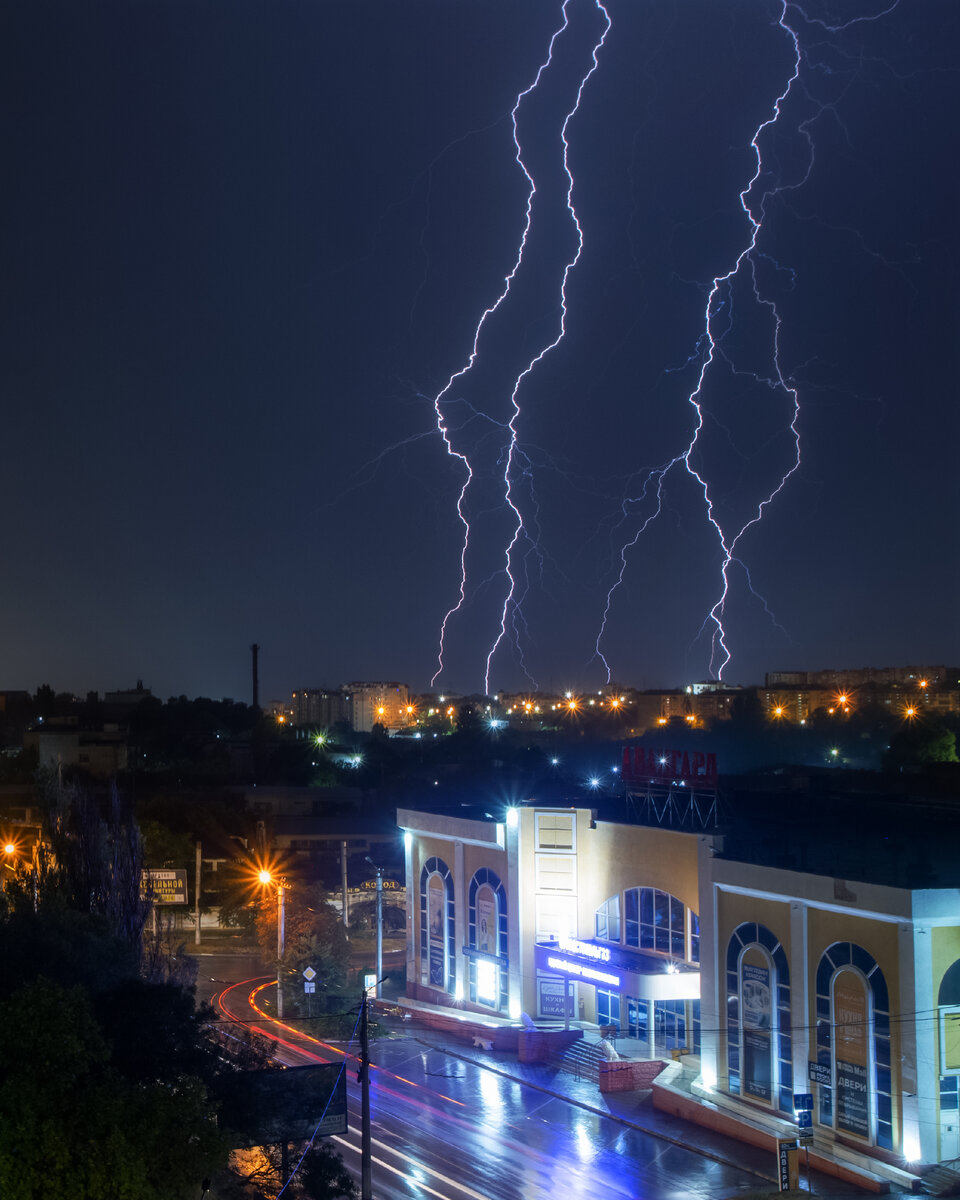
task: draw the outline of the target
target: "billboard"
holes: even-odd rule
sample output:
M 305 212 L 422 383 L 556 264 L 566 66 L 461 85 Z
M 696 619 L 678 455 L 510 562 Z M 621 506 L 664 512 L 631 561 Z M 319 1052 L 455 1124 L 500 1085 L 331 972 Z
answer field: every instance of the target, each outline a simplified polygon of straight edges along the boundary
M 641 786 L 652 784 L 666 785 L 681 782 L 690 787 L 704 787 L 712 789 L 717 786 L 718 778 L 716 754 L 703 751 L 692 751 L 672 749 L 657 749 L 640 746 L 624 747 L 622 765 L 622 776 L 626 783 Z
M 188 904 L 187 883 L 187 871 L 183 869 L 148 869 L 141 872 L 140 894 L 142 899 L 151 900 L 157 904 Z
M 345 1133 L 347 1129 L 347 1105 L 346 1072 L 344 1064 L 332 1063 L 284 1069 L 274 1069 L 242 1072 L 230 1078 L 220 1099 L 219 1126 L 231 1134 L 231 1146 L 236 1149 L 310 1139 L 315 1135 L 326 1136 Z

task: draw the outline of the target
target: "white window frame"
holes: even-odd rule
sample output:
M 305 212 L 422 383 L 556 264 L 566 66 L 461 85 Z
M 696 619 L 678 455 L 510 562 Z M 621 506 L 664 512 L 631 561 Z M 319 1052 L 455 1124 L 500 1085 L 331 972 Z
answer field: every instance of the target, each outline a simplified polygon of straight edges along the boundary
M 577 861 L 575 855 L 546 854 L 536 853 L 535 858 L 536 892 L 552 895 L 575 895 L 577 891 Z M 565 873 L 552 871 L 550 867 L 561 862 L 566 862 L 569 866 L 569 872 Z M 562 888 L 548 882 L 558 878 L 562 874 L 567 883 Z
M 542 853 L 576 854 L 576 838 L 577 830 L 576 813 L 571 811 L 545 811 L 535 813 L 535 852 Z M 554 845 L 544 846 L 541 837 L 541 822 L 545 818 L 555 822 L 557 818 L 563 817 L 570 820 L 571 840 L 569 846 L 560 846 Z

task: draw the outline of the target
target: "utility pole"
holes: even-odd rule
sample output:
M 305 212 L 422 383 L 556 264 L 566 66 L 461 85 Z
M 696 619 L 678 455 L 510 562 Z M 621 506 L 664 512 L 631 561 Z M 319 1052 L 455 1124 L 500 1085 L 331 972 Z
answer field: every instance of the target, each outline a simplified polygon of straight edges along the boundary
M 342 895 L 342 923 L 346 929 L 348 926 L 348 885 L 347 862 L 347 840 L 341 841 L 341 873 Z
M 383 876 L 381 867 L 373 862 L 372 858 L 366 855 L 366 862 L 375 867 L 376 873 L 376 979 L 375 994 L 377 999 L 381 999 L 381 982 L 383 974 L 383 969 L 382 955 L 383 951 L 382 938 L 383 931 L 382 910 Z
M 372 1174 L 371 1170 L 372 1156 L 369 1089 L 369 1068 L 368 1003 L 367 988 L 362 990 L 360 1017 L 360 1041 L 361 1051 L 358 1075 L 361 1085 L 361 1200 L 372 1200 Z
M 278 936 L 278 961 L 277 984 L 277 1017 L 282 1020 L 284 1015 L 283 1002 L 282 973 L 282 963 L 284 951 L 284 882 L 282 878 L 278 883 L 278 920 L 277 924 Z
M 378 865 L 377 870 L 376 910 L 377 931 L 376 944 L 376 996 L 379 1001 L 381 997 L 381 988 L 383 973 L 383 916 L 382 907 L 383 885 L 382 870 Z
M 196 844 L 195 877 L 195 945 L 201 945 L 201 929 L 200 925 L 201 917 L 200 903 L 201 883 L 202 861 L 202 846 L 199 839 Z

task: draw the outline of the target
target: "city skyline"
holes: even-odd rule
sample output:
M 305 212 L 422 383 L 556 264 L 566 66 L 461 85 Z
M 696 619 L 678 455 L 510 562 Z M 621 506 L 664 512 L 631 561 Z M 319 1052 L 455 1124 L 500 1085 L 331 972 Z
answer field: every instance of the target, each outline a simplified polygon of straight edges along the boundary
M 10 100 L 1 126 L 9 167 L 0 358 L 7 424 L 3 469 L 6 585 L 0 599 L 4 688 L 110 691 L 142 679 L 155 695 L 250 696 L 249 644 L 259 643 L 262 702 L 295 687 L 362 678 L 404 679 L 415 693 L 600 689 L 608 677 L 648 689 L 709 679 L 757 684 L 767 669 L 959 661 L 954 384 L 957 175 L 936 120 L 947 109 L 960 16 L 948 0 L 858 4 L 840 19 L 823 4 L 788 9 L 776 2 L 642 6 L 581 0 L 447 7 L 369 3 L 340 11 L 292 5 L 103 5 L 82 14 L 44 1 L 13 6 L 1 55 Z M 712 612 L 728 587 L 720 651 Z M 463 515 L 476 536 L 465 553 Z

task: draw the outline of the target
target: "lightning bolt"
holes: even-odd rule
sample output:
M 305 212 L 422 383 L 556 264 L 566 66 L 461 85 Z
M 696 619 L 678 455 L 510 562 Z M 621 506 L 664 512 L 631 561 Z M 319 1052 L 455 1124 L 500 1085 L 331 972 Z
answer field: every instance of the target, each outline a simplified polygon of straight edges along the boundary
M 509 394 L 510 417 L 502 428 L 506 436 L 506 451 L 500 457 L 503 502 L 511 516 L 512 532 L 506 543 L 500 572 L 506 583 L 499 630 L 485 660 L 484 689 L 489 694 L 493 658 L 506 636 L 509 622 L 515 630 L 522 619 L 513 559 L 521 540 L 530 538 L 516 494 L 519 470 L 521 474 L 530 469 L 518 444 L 519 394 L 523 383 L 565 335 L 567 312 L 567 281 L 583 250 L 583 232 L 573 204 L 574 181 L 569 162 L 568 126 L 578 110 L 586 84 L 599 66 L 598 55 L 612 24 L 609 15 L 601 0 L 593 0 L 593 7 L 601 17 L 602 29 L 592 48 L 589 67 L 580 80 L 573 105 L 565 115 L 560 131 L 563 169 L 567 178 L 566 205 L 575 233 L 575 250 L 564 266 L 559 295 L 558 333 L 530 358 L 515 378 Z M 457 501 L 457 513 L 462 529 L 459 588 L 456 601 L 445 614 L 440 628 L 437 668 L 430 682 L 433 686 L 444 670 L 444 654 L 449 623 L 466 605 L 471 527 L 466 500 L 479 477 L 474 461 L 478 452 L 456 447 L 448 418 L 454 390 L 473 370 L 481 353 L 480 341 L 490 321 L 507 301 L 523 266 L 531 234 L 537 189 L 533 172 L 525 158 L 519 131 L 519 115 L 524 102 L 535 94 L 552 63 L 559 39 L 569 29 L 571 0 L 564 0 L 561 9 L 561 20 L 550 39 L 544 59 L 529 86 L 518 93 L 511 114 L 515 160 L 527 183 L 524 221 L 516 257 L 498 296 L 483 312 L 475 328 L 471 351 L 464 365 L 452 375 L 433 401 L 437 427 L 449 456 L 458 461 L 464 475 Z
M 747 567 L 738 551 L 749 530 L 758 524 L 801 465 L 800 409 L 798 389 L 782 365 L 781 346 L 782 316 L 770 291 L 761 280 L 762 268 L 773 266 L 775 275 L 781 268 L 758 248 L 770 200 L 803 187 L 815 166 L 815 146 L 810 125 L 829 105 L 817 105 L 814 115 L 800 122 L 795 129 L 806 145 L 806 160 L 798 179 L 784 184 L 765 163 L 762 144 L 782 119 L 785 105 L 800 85 L 803 52 L 800 28 L 813 25 L 829 33 L 839 33 L 859 23 L 879 20 L 898 6 L 897 0 L 878 12 L 835 23 L 810 17 L 797 5 L 780 0 L 777 23 L 791 46 L 792 66 L 766 117 L 757 126 L 750 142 L 754 160 L 753 173 L 739 194 L 739 203 L 746 220 L 746 237 L 728 270 L 714 277 L 707 291 L 702 330 L 692 361 L 701 360 L 695 385 L 685 399 L 693 414 L 693 430 L 686 447 L 673 458 L 648 471 L 639 497 L 625 499 L 622 508 L 624 522 L 653 490 L 656 507 L 642 521 L 633 537 L 621 546 L 619 571 L 608 591 L 596 643 L 596 654 L 611 681 L 611 668 L 601 648 L 616 591 L 625 579 L 631 550 L 663 510 L 665 481 L 673 471 L 685 472 L 700 493 L 706 519 L 715 534 L 720 554 L 718 595 L 704 619 L 698 636 L 710 635 L 709 673 L 719 680 L 732 658 L 724 618 L 730 595 L 732 570 L 739 567 L 752 594 L 756 595 L 770 619 L 777 624 L 765 600 L 754 589 Z M 707 419 L 724 428 L 708 410 L 707 387 L 721 363 L 735 376 L 744 375 L 786 401 L 789 418 L 784 428 L 793 446 L 789 462 L 776 483 L 753 506 L 747 519 L 722 516 L 715 482 L 705 464 L 702 439 Z M 724 343 L 734 324 L 734 297 L 744 289 L 769 326 L 770 368 L 767 372 L 739 370 Z

